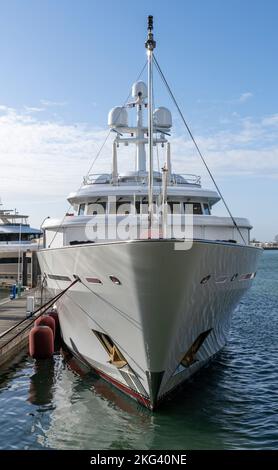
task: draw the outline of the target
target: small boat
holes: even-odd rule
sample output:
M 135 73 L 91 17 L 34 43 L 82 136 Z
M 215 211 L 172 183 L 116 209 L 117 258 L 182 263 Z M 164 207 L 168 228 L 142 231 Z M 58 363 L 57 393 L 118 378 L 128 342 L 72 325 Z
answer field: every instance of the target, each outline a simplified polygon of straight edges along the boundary
M 146 46 L 147 52 L 148 84 L 140 80 L 132 85 L 132 99 L 123 106 L 113 108 L 107 117 L 111 135 L 115 135 L 112 144 L 112 173 L 86 175 L 81 188 L 67 197 L 74 210 L 60 220 L 49 219 L 44 225 L 46 245 L 38 254 L 40 266 L 49 290 L 53 295 L 63 291 L 75 279 L 79 280 L 57 303 L 63 340 L 72 353 L 104 379 L 150 409 L 155 409 L 169 393 L 195 373 L 226 344 L 233 311 L 254 280 L 261 250 L 250 245 L 251 226 L 247 218 L 234 218 L 225 203 L 229 213 L 228 217 L 213 216 L 213 208 L 223 197 L 214 179 L 216 190 L 202 188 L 199 175 L 174 173 L 170 137 L 172 126 L 171 111 L 162 106 L 153 110 L 153 66 L 155 65 L 169 91 L 169 87 L 154 54 L 153 20 L 149 17 Z M 134 159 L 134 172 L 119 172 L 121 150 Z M 158 171 L 154 171 L 154 147 L 163 153 L 163 167 Z M 130 126 L 130 113 L 135 114 L 136 124 Z

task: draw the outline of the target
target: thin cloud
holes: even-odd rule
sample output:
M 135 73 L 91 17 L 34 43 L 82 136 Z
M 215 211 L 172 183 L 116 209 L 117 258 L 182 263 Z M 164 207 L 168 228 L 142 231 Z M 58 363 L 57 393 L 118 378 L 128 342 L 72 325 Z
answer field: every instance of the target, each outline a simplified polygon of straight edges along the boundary
M 278 114 L 273 114 L 275 115 L 269 116 L 267 117 L 262 120 L 262 125 L 266 127 L 273 127 L 278 126 Z
M 41 99 L 40 101 L 43 106 L 50 107 L 62 107 L 67 105 L 67 102 L 65 101 L 56 101 Z
M 238 98 L 228 99 L 222 99 L 224 100 L 219 99 L 211 100 L 207 100 L 197 99 L 197 103 L 199 104 L 203 104 L 222 105 L 233 105 L 241 103 L 244 103 L 252 98 L 255 95 L 251 92 L 243 92 Z
M 244 92 L 246 93 L 242 93 L 238 100 L 238 102 L 243 103 L 247 101 L 248 100 L 253 97 L 253 93 L 249 92 Z
M 63 199 L 71 191 L 78 188 L 91 163 L 102 145 L 107 135 L 107 128 L 99 128 L 82 123 L 66 124 L 60 121 L 42 119 L 42 115 L 30 114 L 0 104 L 0 158 L 1 170 L 0 179 L 1 191 L 23 199 L 32 197 L 38 200 Z M 276 129 L 272 127 L 273 122 L 278 122 L 278 115 L 271 115 L 260 120 L 238 119 L 238 129 L 215 132 L 210 135 L 200 134 L 195 136 L 198 143 L 204 154 L 209 165 L 216 176 L 227 177 L 242 175 L 248 177 L 278 178 L 278 139 Z M 173 160 L 173 170 L 182 173 L 189 173 L 205 175 L 205 171 L 191 142 L 184 136 L 173 134 L 171 140 Z M 92 170 L 92 173 L 111 172 L 112 134 Z M 119 149 L 119 172 L 123 172 L 134 168 L 134 148 L 122 146 Z M 162 167 L 166 157 L 165 150 L 157 147 L 158 153 L 155 162 L 155 169 Z
M 35 107 L 25 106 L 24 109 L 26 112 L 27 113 L 31 114 L 34 113 L 41 112 L 45 110 L 45 108 L 39 107 Z
M 0 112 L 5 113 L 9 113 L 13 111 L 13 108 L 7 106 L 2 104 L 1 106 L 0 104 Z

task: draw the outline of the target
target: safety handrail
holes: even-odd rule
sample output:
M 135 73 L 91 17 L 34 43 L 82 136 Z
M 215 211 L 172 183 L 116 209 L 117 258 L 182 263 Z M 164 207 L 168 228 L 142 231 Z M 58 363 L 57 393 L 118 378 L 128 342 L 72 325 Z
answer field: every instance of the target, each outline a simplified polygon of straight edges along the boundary
M 116 184 L 124 182 L 135 184 L 148 184 L 148 175 L 119 175 L 115 181 L 111 174 L 88 174 L 84 179 L 84 185 L 99 184 Z M 201 178 L 199 175 L 189 174 L 171 174 L 170 185 L 191 184 L 200 186 L 201 182 Z M 154 175 L 154 182 L 162 182 L 162 174 L 158 173 Z

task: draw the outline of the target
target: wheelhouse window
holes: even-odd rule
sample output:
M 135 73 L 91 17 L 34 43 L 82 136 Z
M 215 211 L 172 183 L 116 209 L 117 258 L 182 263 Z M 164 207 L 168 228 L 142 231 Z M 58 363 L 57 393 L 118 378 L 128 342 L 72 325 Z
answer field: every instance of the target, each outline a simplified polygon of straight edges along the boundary
M 209 215 L 211 214 L 210 212 L 210 208 L 208 204 L 206 203 L 203 204 L 204 209 L 204 213 L 205 215 Z
M 79 205 L 78 215 L 84 215 L 85 211 L 85 205 L 84 203 Z
M 189 214 L 192 213 L 195 215 L 201 215 L 202 213 L 202 208 L 201 203 L 195 203 L 185 202 L 184 205 L 184 210 L 185 214 Z
M 181 209 L 180 204 L 178 201 L 168 201 L 167 203 L 168 209 L 168 213 L 174 214 L 179 214 L 181 213 Z
M 141 202 L 137 200 L 135 203 L 135 209 L 137 214 L 140 214 L 140 210 Z
M 127 201 L 117 201 L 116 204 L 116 213 L 119 215 L 126 215 L 130 214 L 132 209 L 131 206 L 131 202 L 126 200 Z
M 145 198 L 141 201 L 136 201 L 135 206 L 137 215 L 138 214 L 148 214 L 148 202 L 146 198 Z M 180 214 L 180 202 L 176 201 L 168 201 L 167 203 L 168 209 L 168 213 L 176 214 Z M 154 201 L 154 213 L 156 213 L 156 201 Z M 159 209 L 159 202 L 157 202 L 158 206 Z
M 107 205 L 105 201 L 98 201 L 98 200 L 96 201 L 88 204 L 87 213 L 87 215 L 104 215 L 106 212 L 106 205 Z
M 132 206 L 130 200 L 129 200 L 121 198 L 114 202 L 110 202 L 109 207 L 109 213 L 111 214 L 115 214 L 121 215 L 130 214 L 132 211 Z
M 136 201 L 135 205 L 136 209 L 136 213 L 139 214 L 148 214 L 148 202 L 146 198 L 145 198 L 141 201 Z
M 10 233 L 6 234 L 0 234 L 0 242 L 6 242 L 6 243 L 10 242 L 27 241 L 31 241 L 37 238 L 39 238 L 40 234 L 16 233 Z

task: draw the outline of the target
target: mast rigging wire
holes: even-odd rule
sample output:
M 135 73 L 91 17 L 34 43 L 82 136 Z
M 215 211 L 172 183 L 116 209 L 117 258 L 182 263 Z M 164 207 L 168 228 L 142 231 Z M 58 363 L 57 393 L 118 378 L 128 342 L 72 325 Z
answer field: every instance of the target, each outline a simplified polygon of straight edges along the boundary
M 162 71 L 154 54 L 153 55 L 154 63 L 169 93 L 171 98 L 174 103 L 181 118 L 189 134 L 190 138 L 191 138 L 200 157 L 208 172 L 208 173 L 212 180 L 216 189 L 224 204 L 227 211 L 243 242 L 246 246 L 246 242 L 239 227 L 236 222 L 231 212 L 213 175 L 207 164 L 205 159 L 192 133 L 188 124 L 185 119 L 183 114 L 164 75 Z

